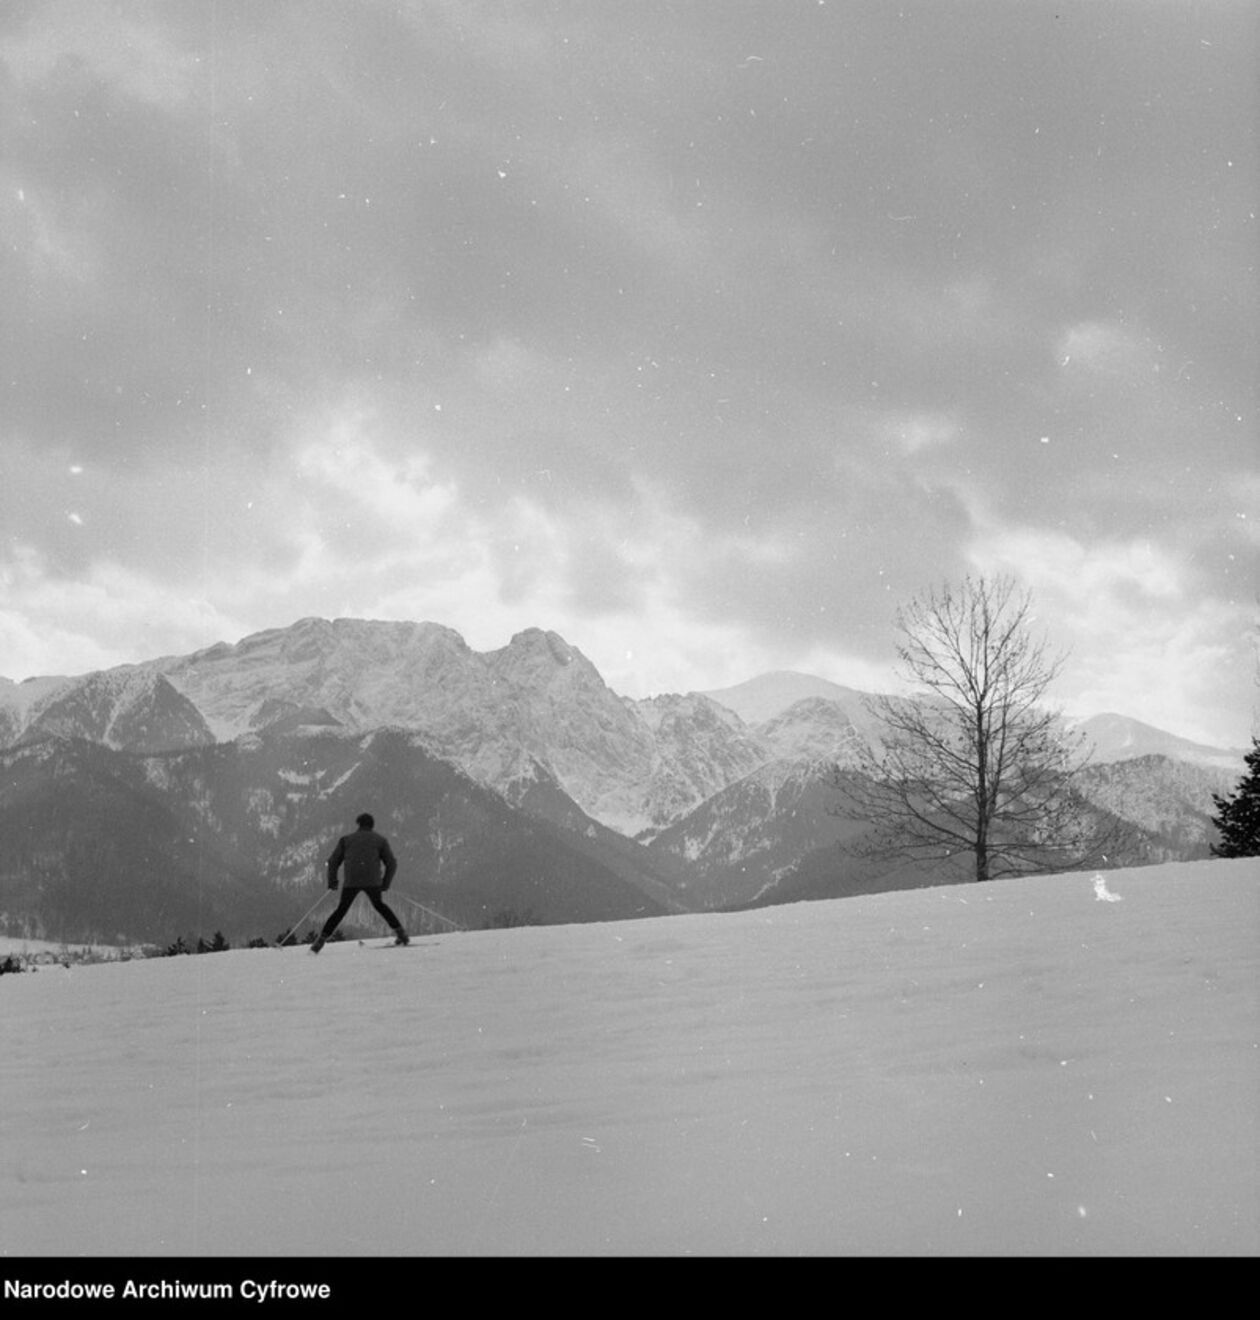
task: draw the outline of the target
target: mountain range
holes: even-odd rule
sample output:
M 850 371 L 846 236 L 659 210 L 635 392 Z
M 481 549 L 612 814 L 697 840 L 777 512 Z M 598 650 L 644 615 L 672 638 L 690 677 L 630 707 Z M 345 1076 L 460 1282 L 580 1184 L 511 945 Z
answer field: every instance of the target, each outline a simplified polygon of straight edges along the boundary
M 157 941 L 218 930 L 235 940 L 282 930 L 320 898 L 323 858 L 360 810 L 372 810 L 404 861 L 398 890 L 405 919 L 469 924 L 606 920 L 866 892 L 958 879 L 949 869 L 879 868 L 845 850 L 863 826 L 838 814 L 832 779 L 881 735 L 865 694 L 804 674 L 776 672 L 724 690 L 629 699 L 612 692 L 589 659 L 554 632 L 526 629 L 498 651 L 474 652 L 458 633 L 439 624 L 309 619 L 207 649 L 73 677 L 0 682 L 0 932 L 31 938 Z M 1242 752 L 1200 746 L 1122 716 L 1103 714 L 1077 726 L 1094 753 L 1079 782 L 1092 808 L 1130 829 L 1129 864 L 1206 856 L 1211 835 L 1211 793 L 1229 791 L 1242 768 Z

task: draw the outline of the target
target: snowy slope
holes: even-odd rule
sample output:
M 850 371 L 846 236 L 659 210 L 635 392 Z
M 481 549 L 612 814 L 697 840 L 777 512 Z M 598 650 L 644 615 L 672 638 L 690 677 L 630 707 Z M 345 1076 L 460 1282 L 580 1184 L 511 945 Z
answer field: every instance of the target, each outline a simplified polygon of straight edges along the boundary
M 261 950 L 42 971 L 0 978 L 0 1130 L 3 1134 L 0 1242 L 6 1255 L 831 1254 L 1255 1254 L 1260 1247 L 1257 1169 L 1259 859 L 1243 859 L 922 890 L 744 913 L 448 935 L 399 950 L 331 946 L 324 952 Z

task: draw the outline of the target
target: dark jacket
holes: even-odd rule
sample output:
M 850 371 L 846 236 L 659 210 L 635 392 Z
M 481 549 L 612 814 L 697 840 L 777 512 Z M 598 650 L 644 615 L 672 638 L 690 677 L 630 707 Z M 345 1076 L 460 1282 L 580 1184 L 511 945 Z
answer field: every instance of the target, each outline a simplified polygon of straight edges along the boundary
M 344 887 L 349 888 L 375 888 L 388 889 L 399 865 L 386 838 L 372 830 L 360 828 L 354 833 L 341 838 L 327 861 L 328 883 L 330 888 L 336 887 L 338 869 L 344 864 Z

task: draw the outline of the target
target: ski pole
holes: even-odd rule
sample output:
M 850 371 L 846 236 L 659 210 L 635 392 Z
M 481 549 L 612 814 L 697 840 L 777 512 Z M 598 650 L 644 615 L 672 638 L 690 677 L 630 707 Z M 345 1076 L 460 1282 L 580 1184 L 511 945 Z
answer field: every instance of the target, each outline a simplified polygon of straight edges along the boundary
M 315 902 L 299 920 L 283 934 L 279 942 L 282 947 L 286 946 L 293 937 L 298 929 L 310 916 L 323 901 L 326 894 L 322 892 Z
M 410 904 L 438 920 L 442 921 L 454 929 L 458 930 L 463 929 L 457 923 L 436 912 L 404 894 L 398 895 Z

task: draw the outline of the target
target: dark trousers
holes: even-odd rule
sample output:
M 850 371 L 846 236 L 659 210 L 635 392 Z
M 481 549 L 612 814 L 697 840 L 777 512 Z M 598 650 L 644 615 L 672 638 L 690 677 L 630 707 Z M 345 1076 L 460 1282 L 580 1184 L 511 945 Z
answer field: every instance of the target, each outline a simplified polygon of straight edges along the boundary
M 375 887 L 367 888 L 344 887 L 341 891 L 339 904 L 322 927 L 321 938 L 327 940 L 347 913 L 359 894 L 365 894 L 374 908 L 386 921 L 395 932 L 401 933 L 403 928 L 395 913 L 388 907 L 383 898 L 383 890 Z

